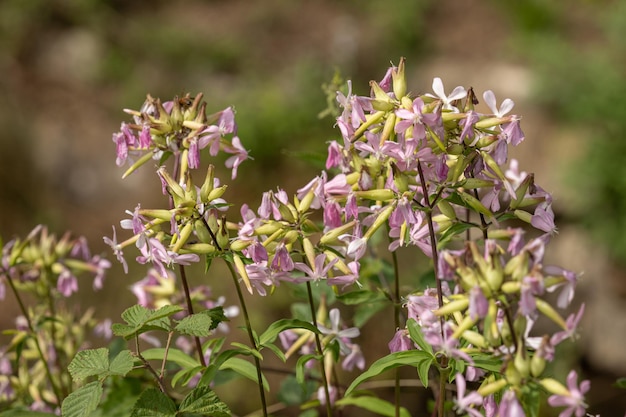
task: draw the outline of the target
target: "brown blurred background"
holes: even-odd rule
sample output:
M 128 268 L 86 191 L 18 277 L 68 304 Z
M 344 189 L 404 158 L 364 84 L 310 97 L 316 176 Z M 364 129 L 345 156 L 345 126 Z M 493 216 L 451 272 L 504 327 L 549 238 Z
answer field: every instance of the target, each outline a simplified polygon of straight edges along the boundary
M 624 126 L 626 118 L 626 6 L 620 1 L 572 1 L 563 6 L 539 0 L 477 1 L 390 0 L 385 2 L 272 0 L 189 1 L 59 0 L 3 0 L 0 5 L 0 234 L 6 241 L 16 234 L 25 235 L 36 223 L 46 223 L 59 234 L 68 229 L 88 237 L 94 252 L 110 253 L 101 240 L 139 201 L 144 208 L 161 205 L 160 186 L 146 168 L 122 181 L 111 136 L 127 118 L 122 108 L 139 108 L 147 93 L 166 99 L 185 92 L 204 92 L 211 113 L 232 104 L 237 112 L 240 138 L 255 160 L 242 164 L 239 181 L 231 184 L 227 198 L 238 208 L 244 201 L 257 208 L 262 191 L 280 186 L 291 193 L 321 169 L 327 141 L 337 137 L 331 119 L 318 120 L 316 115 L 327 106 L 321 85 L 330 81 L 336 71 L 352 81 L 357 94 L 367 94 L 367 80 L 380 79 L 391 62 L 407 56 L 409 89 L 418 92 L 430 91 L 433 76 L 441 76 L 448 91 L 457 85 L 472 86 L 481 98 L 483 90 L 493 89 L 499 102 L 508 97 L 516 102 L 514 113 L 521 115 L 527 140 L 513 152 L 523 170 L 536 173 L 537 182 L 554 194 L 559 231 L 548 254 L 550 261 L 583 273 L 576 301 L 587 305 L 581 340 L 567 347 L 567 359 L 554 370 L 560 377 L 576 366 L 592 381 L 590 413 L 621 417 L 626 409 L 625 392 L 612 386 L 617 377 L 626 375 L 626 286 L 623 269 L 626 264 L 626 176 Z M 106 283 L 109 290 L 98 296 L 102 316 L 117 317 L 126 305 L 118 292 L 141 277 L 139 269 L 125 277 L 116 263 Z M 6 304 L 3 325 L 11 322 L 10 304 Z M 94 303 L 89 292 L 83 292 L 81 303 Z M 220 176 L 229 184 L 229 173 L 221 168 Z

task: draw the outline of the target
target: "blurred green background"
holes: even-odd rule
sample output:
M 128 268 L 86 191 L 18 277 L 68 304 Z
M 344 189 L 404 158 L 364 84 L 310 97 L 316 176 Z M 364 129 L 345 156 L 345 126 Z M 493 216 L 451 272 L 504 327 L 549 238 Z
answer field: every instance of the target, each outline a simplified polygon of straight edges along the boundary
M 481 98 L 483 90 L 492 89 L 500 101 L 508 96 L 517 103 L 514 112 L 522 116 L 527 141 L 512 153 L 524 170 L 536 173 L 537 182 L 553 194 L 561 233 L 554 238 L 549 260 L 583 273 L 577 301 L 588 304 L 582 336 L 561 368 L 580 367 L 592 381 L 590 413 L 621 416 L 626 406 L 623 393 L 611 386 L 616 377 L 626 374 L 626 284 L 623 268 L 626 264 L 626 26 L 626 1 L 466 0 L 462 1 L 405 0 L 371 1 L 232 0 L 228 1 L 3 0 L 0 5 L 0 234 L 6 241 L 15 234 L 24 235 L 37 223 L 46 223 L 59 234 L 68 229 L 88 237 L 94 251 L 108 253 L 102 239 L 137 202 L 148 208 L 161 204 L 160 186 L 146 169 L 122 182 L 110 136 L 126 118 L 122 108 L 140 108 L 146 93 L 166 99 L 178 94 L 204 92 L 210 113 L 231 105 L 235 106 L 240 137 L 254 159 L 241 166 L 239 181 L 231 184 L 228 172 L 220 168 L 220 176 L 230 185 L 228 197 L 237 207 L 244 201 L 257 208 L 262 191 L 280 186 L 292 193 L 322 168 L 327 141 L 337 138 L 333 120 L 316 117 L 327 105 L 322 85 L 331 81 L 336 71 L 352 81 L 357 94 L 368 94 L 367 80 L 380 79 L 391 62 L 407 56 L 409 89 L 418 93 L 429 91 L 433 76 L 441 76 L 449 92 L 455 85 L 473 86 Z M 98 297 L 104 304 L 101 314 L 116 317 L 124 307 L 117 291 L 142 277 L 139 270 L 126 277 L 116 264 L 106 283 L 114 289 Z M 11 325 L 11 314 L 4 314 L 3 327 Z M 85 291 L 80 303 L 93 303 Z

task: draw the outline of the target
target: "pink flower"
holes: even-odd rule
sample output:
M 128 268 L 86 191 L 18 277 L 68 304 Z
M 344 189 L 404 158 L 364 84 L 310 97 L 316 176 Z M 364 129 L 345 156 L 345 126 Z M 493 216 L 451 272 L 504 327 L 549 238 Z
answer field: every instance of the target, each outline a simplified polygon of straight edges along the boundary
M 475 408 L 470 406 L 474 405 L 478 406 L 483 404 L 483 399 L 481 395 L 474 391 L 465 396 L 466 386 L 466 382 L 462 374 L 457 373 L 456 377 L 457 391 L 457 397 L 454 402 L 457 413 L 463 412 L 473 417 L 482 417 L 482 413 Z
M 298 282 L 315 281 L 326 279 L 329 271 L 334 265 L 338 260 L 338 258 L 336 258 L 324 265 L 326 261 L 326 254 L 320 254 L 315 257 L 313 269 L 304 263 L 296 262 L 294 268 L 305 273 L 305 277 L 300 277 L 294 278 L 294 282 Z
M 232 169 L 232 174 L 231 179 L 235 179 L 237 176 L 237 171 L 240 164 L 244 161 L 249 158 L 248 152 L 242 145 L 240 140 L 238 136 L 234 136 L 231 143 L 232 147 L 227 147 L 225 150 L 226 152 L 234 154 L 225 161 L 225 166 L 230 169 Z
M 402 351 L 410 350 L 414 348 L 414 344 L 410 338 L 406 329 L 397 330 L 392 339 L 388 344 L 389 349 L 391 353 Z
M 568 395 L 562 395 L 556 394 L 549 397 L 547 402 L 553 407 L 567 407 L 559 415 L 559 417 L 569 417 L 574 414 L 577 417 L 584 417 L 587 405 L 584 401 L 584 394 L 590 390 L 590 380 L 585 380 L 581 382 L 580 387 L 576 385 L 578 377 L 576 371 L 572 369 L 567 378 L 567 387 L 569 392 Z

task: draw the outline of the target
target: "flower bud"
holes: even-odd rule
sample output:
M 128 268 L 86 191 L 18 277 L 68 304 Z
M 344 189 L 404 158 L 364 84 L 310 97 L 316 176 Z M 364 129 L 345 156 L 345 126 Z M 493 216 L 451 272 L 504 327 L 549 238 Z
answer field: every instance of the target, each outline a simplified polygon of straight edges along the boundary
M 395 198 L 395 194 L 393 190 L 389 189 L 371 189 L 373 190 L 359 191 L 354 192 L 358 197 L 371 200 L 378 201 L 382 201 L 384 202 L 389 201 Z
M 363 135 L 365 131 L 366 131 L 373 125 L 379 122 L 383 118 L 386 113 L 385 111 L 377 111 L 375 114 L 366 115 L 366 122 L 362 123 L 356 131 L 350 141 L 353 142 Z
M 392 203 L 387 206 L 380 211 L 374 222 L 364 235 L 363 238 L 366 240 L 370 238 L 382 225 L 386 223 L 397 204 Z
M 395 113 L 388 113 L 382 132 L 380 136 L 380 144 L 382 145 L 383 143 L 391 138 L 395 131 L 396 117 Z
M 243 281 L 246 288 L 250 294 L 253 294 L 253 290 L 250 281 L 249 277 L 245 268 L 245 266 L 239 255 L 235 254 L 233 254 L 233 258 L 236 270 L 237 270 Z
M 494 159 L 490 154 L 484 151 L 480 151 L 480 154 L 482 158 L 484 163 L 494 172 L 499 179 L 503 181 L 507 181 L 506 177 L 504 175 L 500 167 Z
M 505 387 L 508 383 L 506 379 L 499 379 L 494 381 L 490 381 L 486 378 L 485 382 L 477 391 L 481 396 L 486 397 L 495 393 L 498 392 Z
M 497 126 L 501 125 L 502 123 L 506 123 L 510 121 L 507 117 L 499 118 L 495 117 L 497 118 L 489 118 L 483 119 L 477 122 L 476 121 L 475 127 L 478 129 L 486 129 Z
M 182 247 L 188 240 L 193 230 L 193 225 L 191 222 L 187 222 L 180 230 L 178 235 L 174 235 L 172 238 L 172 242 L 174 246 L 172 248 L 172 252 L 178 253 Z
M 567 397 L 571 395 L 569 391 L 558 381 L 552 378 L 545 378 L 540 380 L 540 384 L 549 392 L 553 394 L 563 396 L 567 396 Z
M 437 206 L 441 212 L 443 214 L 448 218 L 452 220 L 456 219 L 456 213 L 454 209 L 450 203 L 446 200 L 442 199 L 438 201 Z
M 545 368 L 546 364 L 546 360 L 539 355 L 538 353 L 535 353 L 531 359 L 530 364 L 530 372 L 533 377 L 537 377 L 541 375 L 543 372 Z
M 216 252 L 216 249 L 214 245 L 207 243 L 192 243 L 194 244 L 189 244 L 180 250 L 180 253 L 182 253 L 211 254 Z
M 282 226 L 279 222 L 273 221 L 269 221 L 259 226 L 255 229 L 254 233 L 256 236 L 265 235 L 270 235 L 274 233 L 282 228 Z
M 194 223 L 194 230 L 196 235 L 201 242 L 206 243 L 213 243 L 213 240 L 209 231 L 204 223 L 201 219 L 197 219 Z
M 539 298 L 535 298 L 536 307 L 540 312 L 553 321 L 558 325 L 565 330 L 567 330 L 567 326 L 564 320 L 554 308 L 548 303 L 544 300 Z
M 504 374 L 506 379 L 508 383 L 516 387 L 520 386 L 520 385 L 522 381 L 522 377 L 512 361 L 508 361 L 510 362 L 508 363 Z
M 466 310 L 469 305 L 469 299 L 465 297 L 465 298 L 460 299 L 452 301 L 446 304 L 440 308 L 434 311 L 434 315 L 441 316 L 451 314 L 458 311 L 462 311 Z
M 209 202 L 217 199 L 221 197 L 225 192 L 228 186 L 226 185 L 222 185 L 221 187 L 215 188 L 208 193 L 207 198 L 207 202 Z
M 230 243 L 230 250 L 238 252 L 243 250 L 250 246 L 250 245 L 254 242 L 250 240 L 246 240 L 236 239 Z
M 394 105 L 391 98 L 380 86 L 377 82 L 372 80 L 369 84 L 374 94 L 374 97 L 371 101 L 372 109 L 380 111 L 388 112 L 394 109 Z
M 402 99 L 406 94 L 407 87 L 405 75 L 405 58 L 401 57 L 399 62 L 398 67 L 392 70 L 392 74 L 393 92 L 397 99 Z
M 219 228 L 216 234 L 217 244 L 219 245 L 220 249 L 224 250 L 228 248 L 229 242 L 229 235 L 228 231 L 226 227 L 226 223 L 225 216 L 223 216 L 220 221 L 219 224 Z
M 486 339 L 482 335 L 475 331 L 470 330 L 466 330 L 462 333 L 462 337 L 470 343 L 475 346 L 481 348 L 487 348 L 487 344 Z
M 210 164 L 207 169 L 207 173 L 203 184 L 200 190 L 200 198 L 201 202 L 206 203 L 210 201 L 208 197 L 214 187 L 214 172 L 215 168 L 214 165 Z
M 324 245 L 328 244 L 335 243 L 340 235 L 348 233 L 355 225 L 356 221 L 354 220 L 350 222 L 331 230 L 327 231 L 320 239 L 320 243 Z
M 515 368 L 518 372 L 521 378 L 527 378 L 530 373 L 530 364 L 528 359 L 524 357 L 523 352 L 522 354 L 522 349 L 518 349 L 518 350 L 515 356 L 514 363 Z

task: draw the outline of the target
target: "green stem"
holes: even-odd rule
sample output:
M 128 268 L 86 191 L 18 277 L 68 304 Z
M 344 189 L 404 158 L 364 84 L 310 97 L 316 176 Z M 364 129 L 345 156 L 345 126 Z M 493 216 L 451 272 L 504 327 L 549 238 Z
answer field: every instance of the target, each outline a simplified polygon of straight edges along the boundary
M 9 273 L 4 274 L 5 275 L 22 313 L 26 320 L 28 328 L 33 338 L 40 360 L 44 367 L 45 372 L 55 396 L 59 407 L 61 406 L 63 399 L 61 392 L 55 383 L 47 361 L 44 355 L 37 335 L 31 320 L 23 302 L 16 288 L 12 278 Z
M 258 353 L 259 350 L 251 325 L 244 297 L 239 284 L 235 270 L 230 262 L 226 261 L 226 264 L 230 272 L 238 297 L 244 318 L 247 331 L 252 346 Z M 257 377 L 260 394 L 262 408 L 264 417 L 268 416 L 267 406 L 264 389 L 260 361 L 258 357 L 253 355 L 254 360 L 257 373 Z
M 317 352 L 320 357 L 320 364 L 322 381 L 324 389 L 326 401 L 325 400 L 327 417 L 333 416 L 332 406 L 331 402 L 327 376 L 326 375 L 324 354 L 320 338 L 318 333 L 315 333 L 315 339 Z M 312 289 L 310 281 L 306 281 L 309 305 L 312 317 L 312 322 L 313 326 L 317 328 L 318 326 L 315 306 L 312 293 Z
M 185 269 L 183 265 L 179 265 L 179 269 L 185 297 L 187 307 L 188 311 L 188 315 L 193 315 L 194 313 L 188 282 L 186 277 L 186 273 Z M 201 342 L 199 337 L 195 335 L 194 339 L 200 363 L 204 368 L 206 365 L 206 361 L 205 361 Z
M 398 260 L 396 251 L 392 251 L 392 262 L 394 270 L 394 323 L 396 332 L 400 327 L 401 304 L 400 295 L 400 281 Z M 396 368 L 394 380 L 395 380 L 394 391 L 395 417 L 400 417 L 400 370 Z M 389 232 L 389 226 L 387 223 L 387 228 Z M 391 243 L 391 239 L 389 236 L 389 240 Z

